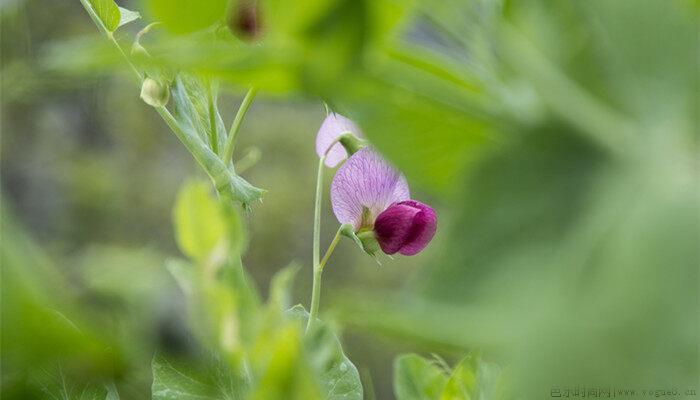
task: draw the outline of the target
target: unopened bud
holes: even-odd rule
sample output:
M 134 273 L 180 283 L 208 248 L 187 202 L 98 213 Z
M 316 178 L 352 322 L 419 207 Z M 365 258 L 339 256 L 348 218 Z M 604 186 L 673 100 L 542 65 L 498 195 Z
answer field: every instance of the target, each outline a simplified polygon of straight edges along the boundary
M 242 39 L 249 40 L 257 38 L 259 36 L 261 29 L 260 9 L 258 5 L 258 0 L 234 0 L 229 7 L 227 18 L 227 26 L 233 34 Z
M 169 100 L 169 86 L 147 77 L 143 82 L 140 97 L 146 103 L 154 107 L 161 107 L 166 105 Z

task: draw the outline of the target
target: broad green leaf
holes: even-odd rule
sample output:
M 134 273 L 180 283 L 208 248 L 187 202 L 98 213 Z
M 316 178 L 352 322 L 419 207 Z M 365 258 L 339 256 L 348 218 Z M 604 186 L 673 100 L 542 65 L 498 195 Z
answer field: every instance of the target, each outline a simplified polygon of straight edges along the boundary
M 293 400 L 317 400 L 326 399 L 321 394 L 314 378 L 313 373 L 304 356 L 302 346 L 302 329 L 298 324 L 289 322 L 276 328 L 273 332 L 269 332 L 264 343 L 260 343 L 258 363 L 263 363 L 258 383 L 250 398 L 252 400 L 284 399 Z
M 93 9 L 106 29 L 111 32 L 115 31 L 119 27 L 121 18 L 119 6 L 112 0 L 88 0 Z
M 468 355 L 454 368 L 444 389 L 439 400 L 505 400 L 507 391 L 501 370 L 496 364 L 483 361 L 478 352 L 473 352 Z
M 184 400 L 245 399 L 249 386 L 250 381 L 245 371 L 233 369 L 214 353 L 204 354 L 194 362 L 190 359 L 186 362 L 172 360 L 160 355 L 154 356 L 152 362 L 152 373 L 153 379 L 151 389 L 152 400 Z
M 444 373 L 444 371 L 429 361 L 415 354 L 402 355 L 394 361 L 394 390 L 397 400 L 438 400 L 447 382 L 447 378 Z
M 149 10 L 156 20 L 162 22 L 168 29 L 174 33 L 180 34 L 193 32 L 211 26 L 215 21 L 223 20 L 227 4 L 227 0 L 148 0 Z
M 43 364 L 40 368 L 36 368 L 24 377 L 27 381 L 23 384 L 30 386 L 36 386 L 37 390 L 33 396 L 29 396 L 29 398 L 55 399 L 66 400 L 118 400 L 120 399 L 115 386 L 112 382 L 103 384 L 98 381 L 85 380 L 85 374 L 63 365 L 59 362 L 54 362 L 47 364 Z M 3 387 L 3 399 L 7 393 L 7 398 L 28 398 L 19 396 L 8 388 Z M 24 393 L 21 390 L 17 393 Z M 10 382 L 14 380 L 10 378 Z
M 280 312 L 286 311 L 291 305 L 292 289 L 292 285 L 295 277 L 300 268 L 299 264 L 293 263 L 288 266 L 276 272 L 271 281 L 269 298 L 268 303 L 268 307 L 273 307 Z
M 476 382 L 476 372 L 474 367 L 471 363 L 471 359 L 464 359 L 454 368 L 440 396 L 440 400 L 475 400 L 477 397 L 473 397 L 474 389 Z
M 120 14 L 120 21 L 119 19 L 118 27 L 122 26 L 138 19 L 141 17 L 140 13 L 135 11 L 129 10 L 125 8 L 121 7 L 118 7 Z
M 210 185 L 202 182 L 189 182 L 184 185 L 179 192 L 173 212 L 174 222 L 177 242 L 182 252 L 193 259 L 200 261 L 211 255 L 217 246 L 222 246 L 225 255 L 230 251 L 238 251 L 244 242 L 242 226 L 238 214 L 233 210 L 226 207 L 211 195 Z
M 328 325 L 319 320 L 311 328 L 304 337 L 304 345 L 307 356 L 314 370 L 323 383 L 325 399 L 336 400 L 363 400 L 363 389 L 359 374 L 357 369 L 344 353 L 339 340 Z M 309 315 L 302 305 L 297 305 L 288 310 L 288 315 L 300 321 L 300 327 L 306 326 Z
M 120 400 L 120 397 L 116 387 L 113 383 L 109 383 L 111 384 L 106 385 L 107 393 L 105 397 L 105 400 Z
M 152 400 L 212 400 L 220 398 L 217 388 L 213 386 L 199 377 L 193 377 L 187 372 L 177 368 L 166 358 L 159 356 L 154 356 L 152 363 L 152 369 L 153 381 L 151 389 Z

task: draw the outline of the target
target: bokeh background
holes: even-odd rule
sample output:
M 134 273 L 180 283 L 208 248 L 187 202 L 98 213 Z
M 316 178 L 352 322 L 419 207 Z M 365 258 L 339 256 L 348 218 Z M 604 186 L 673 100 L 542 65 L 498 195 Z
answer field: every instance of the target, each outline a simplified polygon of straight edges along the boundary
M 322 314 L 342 328 L 343 347 L 379 399 L 392 399 L 392 359 L 402 352 L 435 353 L 452 363 L 473 348 L 507 369 L 519 398 L 548 399 L 552 388 L 579 387 L 698 390 L 698 112 L 697 1 L 478 1 L 423 3 L 400 35 L 416 59 L 435 61 L 444 71 L 409 60 L 404 67 L 348 77 L 330 99 L 357 120 L 381 152 L 406 172 L 415 198 L 435 206 L 441 221 L 434 243 L 417 257 L 386 260 L 379 266 L 344 239 L 324 275 Z M 116 62 L 91 65 L 67 43 L 98 35 L 78 1 L 5 0 L 0 6 L 2 66 L 2 376 L 3 396 L 21 398 L 34 390 L 24 371 L 57 362 L 89 380 L 119 372 L 121 398 L 149 398 L 150 360 L 156 349 L 186 355 L 196 350 L 182 313 L 183 297 L 164 265 L 178 254 L 170 214 L 179 184 L 202 172 L 153 110 L 139 99 L 139 89 L 126 67 Z M 326 112 L 319 98 L 304 90 L 288 96 L 262 91 L 247 116 L 240 135 L 239 155 L 260 151 L 261 160 L 242 175 L 269 193 L 246 217 L 250 240 L 243 262 L 263 294 L 273 273 L 295 260 L 303 266 L 295 287 L 295 301 L 308 304 L 311 278 L 311 236 L 316 158 L 313 139 Z M 245 91 L 235 80 L 227 83 L 219 105 L 228 127 Z M 77 344 L 64 326 L 53 322 L 57 311 L 86 321 L 90 345 Z M 105 341 L 118 348 L 126 369 L 99 364 Z M 336 227 L 327 197 L 324 201 L 322 244 L 328 243 Z M 41 385 L 54 385 L 64 378 L 48 375 Z M 124 2 L 126 7 L 143 10 L 142 2 Z

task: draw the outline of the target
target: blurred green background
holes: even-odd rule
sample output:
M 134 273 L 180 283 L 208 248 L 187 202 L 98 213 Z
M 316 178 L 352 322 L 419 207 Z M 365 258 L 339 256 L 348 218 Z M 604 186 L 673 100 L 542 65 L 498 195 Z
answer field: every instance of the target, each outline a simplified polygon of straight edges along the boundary
M 311 236 L 316 158 L 313 139 L 325 113 L 319 96 L 358 122 L 374 145 L 407 174 L 414 196 L 438 209 L 440 225 L 434 242 L 421 255 L 387 260 L 379 267 L 344 239 L 325 272 L 321 314 L 342 327 L 344 350 L 365 377 L 370 375 L 376 399 L 392 399 L 392 359 L 401 352 L 436 353 L 452 363 L 473 348 L 507 369 L 517 399 L 547 399 L 553 388 L 699 389 L 698 236 L 698 2 L 677 0 L 505 1 L 468 0 L 404 4 L 387 0 L 304 2 L 286 18 L 297 24 L 317 23 L 292 40 L 272 26 L 262 45 L 244 45 L 239 50 L 206 47 L 198 54 L 189 38 L 161 34 L 158 50 L 180 48 L 166 62 L 221 77 L 226 89 L 219 104 L 228 127 L 249 81 L 262 88 L 243 125 L 237 155 L 260 150 L 261 160 L 241 175 L 268 192 L 246 217 L 250 240 L 243 262 L 263 294 L 274 272 L 295 260 L 302 265 L 293 300 L 308 305 L 311 282 Z M 170 213 L 178 187 L 191 176 L 204 176 L 155 112 L 138 98 L 139 90 L 126 66 L 99 44 L 97 32 L 78 1 L 8 0 L 0 5 L 2 28 L 2 396 L 30 399 L 69 379 L 51 372 L 56 362 L 81 382 L 117 376 L 121 398 L 150 398 L 150 360 L 156 349 L 196 359 L 197 348 L 185 325 L 183 297 L 163 264 L 177 256 Z M 321 247 L 330 241 L 336 223 L 325 196 Z M 158 1 L 120 2 L 121 6 L 157 14 Z M 138 28 L 130 27 L 120 34 L 126 44 Z M 334 3 L 335 14 L 315 3 Z

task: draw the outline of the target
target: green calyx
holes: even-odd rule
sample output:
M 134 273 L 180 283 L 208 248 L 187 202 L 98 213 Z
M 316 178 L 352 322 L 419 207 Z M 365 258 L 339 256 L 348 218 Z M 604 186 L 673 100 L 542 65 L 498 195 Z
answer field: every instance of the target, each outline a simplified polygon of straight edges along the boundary
M 375 234 L 373 230 L 363 230 L 359 232 L 358 231 L 357 236 L 361 242 L 363 251 L 369 255 L 374 257 L 380 251 L 380 247 Z
M 338 140 L 343 147 L 344 147 L 347 152 L 349 156 L 355 153 L 361 149 L 365 147 L 365 143 L 350 132 L 346 132 L 341 135 Z

